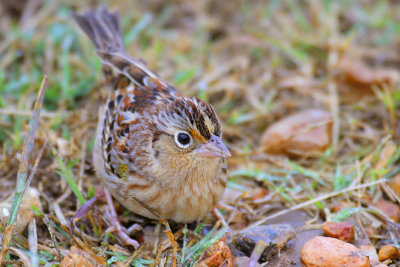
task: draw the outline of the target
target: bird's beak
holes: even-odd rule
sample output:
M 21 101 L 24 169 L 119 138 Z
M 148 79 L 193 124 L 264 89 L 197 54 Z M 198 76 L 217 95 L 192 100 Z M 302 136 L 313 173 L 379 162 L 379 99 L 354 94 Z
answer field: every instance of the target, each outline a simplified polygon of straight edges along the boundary
M 198 154 L 202 157 L 211 158 L 224 158 L 232 156 L 230 152 L 227 148 L 223 142 L 220 137 L 217 136 L 212 134 L 210 139 L 209 142 L 208 142 L 204 144 L 197 150 Z

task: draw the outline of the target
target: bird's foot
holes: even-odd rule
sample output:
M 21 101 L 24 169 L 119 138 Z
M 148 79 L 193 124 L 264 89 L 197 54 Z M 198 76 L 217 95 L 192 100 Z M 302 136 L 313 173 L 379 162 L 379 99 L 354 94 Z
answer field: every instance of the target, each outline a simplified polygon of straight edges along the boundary
M 104 193 L 105 199 L 107 203 L 108 212 L 107 213 L 110 221 L 112 225 L 107 229 L 106 228 L 106 233 L 114 232 L 118 238 L 119 237 L 126 245 L 130 245 L 134 247 L 136 249 L 140 246 L 138 242 L 130 237 L 129 234 L 133 231 L 138 230 L 142 230 L 141 226 L 137 224 L 135 224 L 131 226 L 127 229 L 121 225 L 113 204 L 112 197 L 108 190 L 104 187 Z

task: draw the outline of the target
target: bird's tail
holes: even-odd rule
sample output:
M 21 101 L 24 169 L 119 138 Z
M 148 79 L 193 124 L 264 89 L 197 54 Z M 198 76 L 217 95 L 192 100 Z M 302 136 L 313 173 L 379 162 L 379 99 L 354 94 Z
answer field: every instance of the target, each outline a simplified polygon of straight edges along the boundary
M 91 9 L 84 14 L 80 15 L 73 13 L 73 17 L 80 27 L 88 36 L 92 41 L 96 48 L 96 52 L 121 52 L 125 51 L 125 50 L 122 38 L 122 32 L 119 13 L 116 11 L 112 13 L 105 8 L 104 6 L 100 6 L 97 11 Z
M 157 86 L 161 90 L 167 87 L 170 91 L 175 89 L 164 82 L 154 73 L 148 69 L 143 61 L 130 57 L 125 51 L 122 36 L 119 14 L 118 12 L 110 13 L 104 6 L 100 6 L 97 11 L 90 10 L 81 15 L 74 13 L 73 15 L 78 24 L 82 28 L 92 41 L 96 48 L 96 53 L 100 59 L 103 65 L 103 71 L 107 79 L 112 83 L 120 75 L 127 77 L 130 80 L 137 86 L 145 87 L 151 84 L 151 87 Z

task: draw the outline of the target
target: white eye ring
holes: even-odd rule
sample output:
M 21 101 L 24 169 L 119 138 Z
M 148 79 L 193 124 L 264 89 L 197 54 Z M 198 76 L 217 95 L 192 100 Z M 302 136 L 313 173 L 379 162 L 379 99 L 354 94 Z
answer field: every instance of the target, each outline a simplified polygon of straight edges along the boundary
M 174 136 L 175 142 L 180 148 L 188 148 L 191 144 L 192 143 L 192 139 L 189 133 L 185 131 L 180 131 L 176 133 L 175 134 Z

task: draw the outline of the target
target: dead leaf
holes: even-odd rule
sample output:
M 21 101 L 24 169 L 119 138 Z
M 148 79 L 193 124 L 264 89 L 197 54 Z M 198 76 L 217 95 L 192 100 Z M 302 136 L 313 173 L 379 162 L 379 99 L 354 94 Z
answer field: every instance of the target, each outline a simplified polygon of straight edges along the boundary
M 399 196 L 400 198 L 400 173 L 396 175 L 395 175 L 393 179 L 392 180 L 392 187 L 397 194 L 397 196 Z
M 385 68 L 375 69 L 368 66 L 359 58 L 348 57 L 344 57 L 336 67 L 336 79 L 339 91 L 343 94 L 342 97 L 347 99 L 354 100 L 358 99 L 360 96 L 364 95 L 373 94 L 373 86 L 381 86 L 385 84 L 391 86 L 395 85 L 399 80 L 400 76 L 397 70 Z
M 294 114 L 284 118 L 271 126 L 264 132 L 261 143 L 266 152 L 273 153 L 282 153 L 292 155 L 315 156 L 321 155 L 329 145 L 331 140 L 331 127 L 332 121 L 331 114 L 325 110 L 311 109 Z
M 222 266 L 229 267 L 233 267 L 233 259 L 232 254 L 229 248 L 223 240 L 219 240 L 212 245 L 206 250 L 202 256 L 200 261 L 198 261 L 195 265 L 195 267 L 217 267 Z
M 382 169 L 386 168 L 393 156 L 397 151 L 398 147 L 394 142 L 390 141 L 388 142 L 387 142 L 383 148 L 375 165 L 375 169 L 379 170 Z
M 29 187 L 25 193 L 18 213 L 17 222 L 15 229 L 17 232 L 22 233 L 26 227 L 33 218 L 34 217 L 34 213 L 30 205 L 32 205 L 40 210 L 42 209 L 41 203 L 39 197 L 40 193 L 37 189 Z M 12 203 L 13 199 L 13 195 L 12 195 L 0 203 L 0 223 L 5 224 L 7 221 L 10 214 L 10 210 Z
M 392 202 L 386 200 L 380 199 L 382 200 L 379 200 L 375 203 L 373 203 L 373 206 L 380 210 L 394 221 L 399 223 L 400 219 L 400 209 L 397 205 Z
M 60 267 L 93 267 L 106 266 L 106 263 L 104 259 L 100 257 L 91 254 L 75 246 L 72 246 L 68 255 L 64 257 L 60 264 Z

